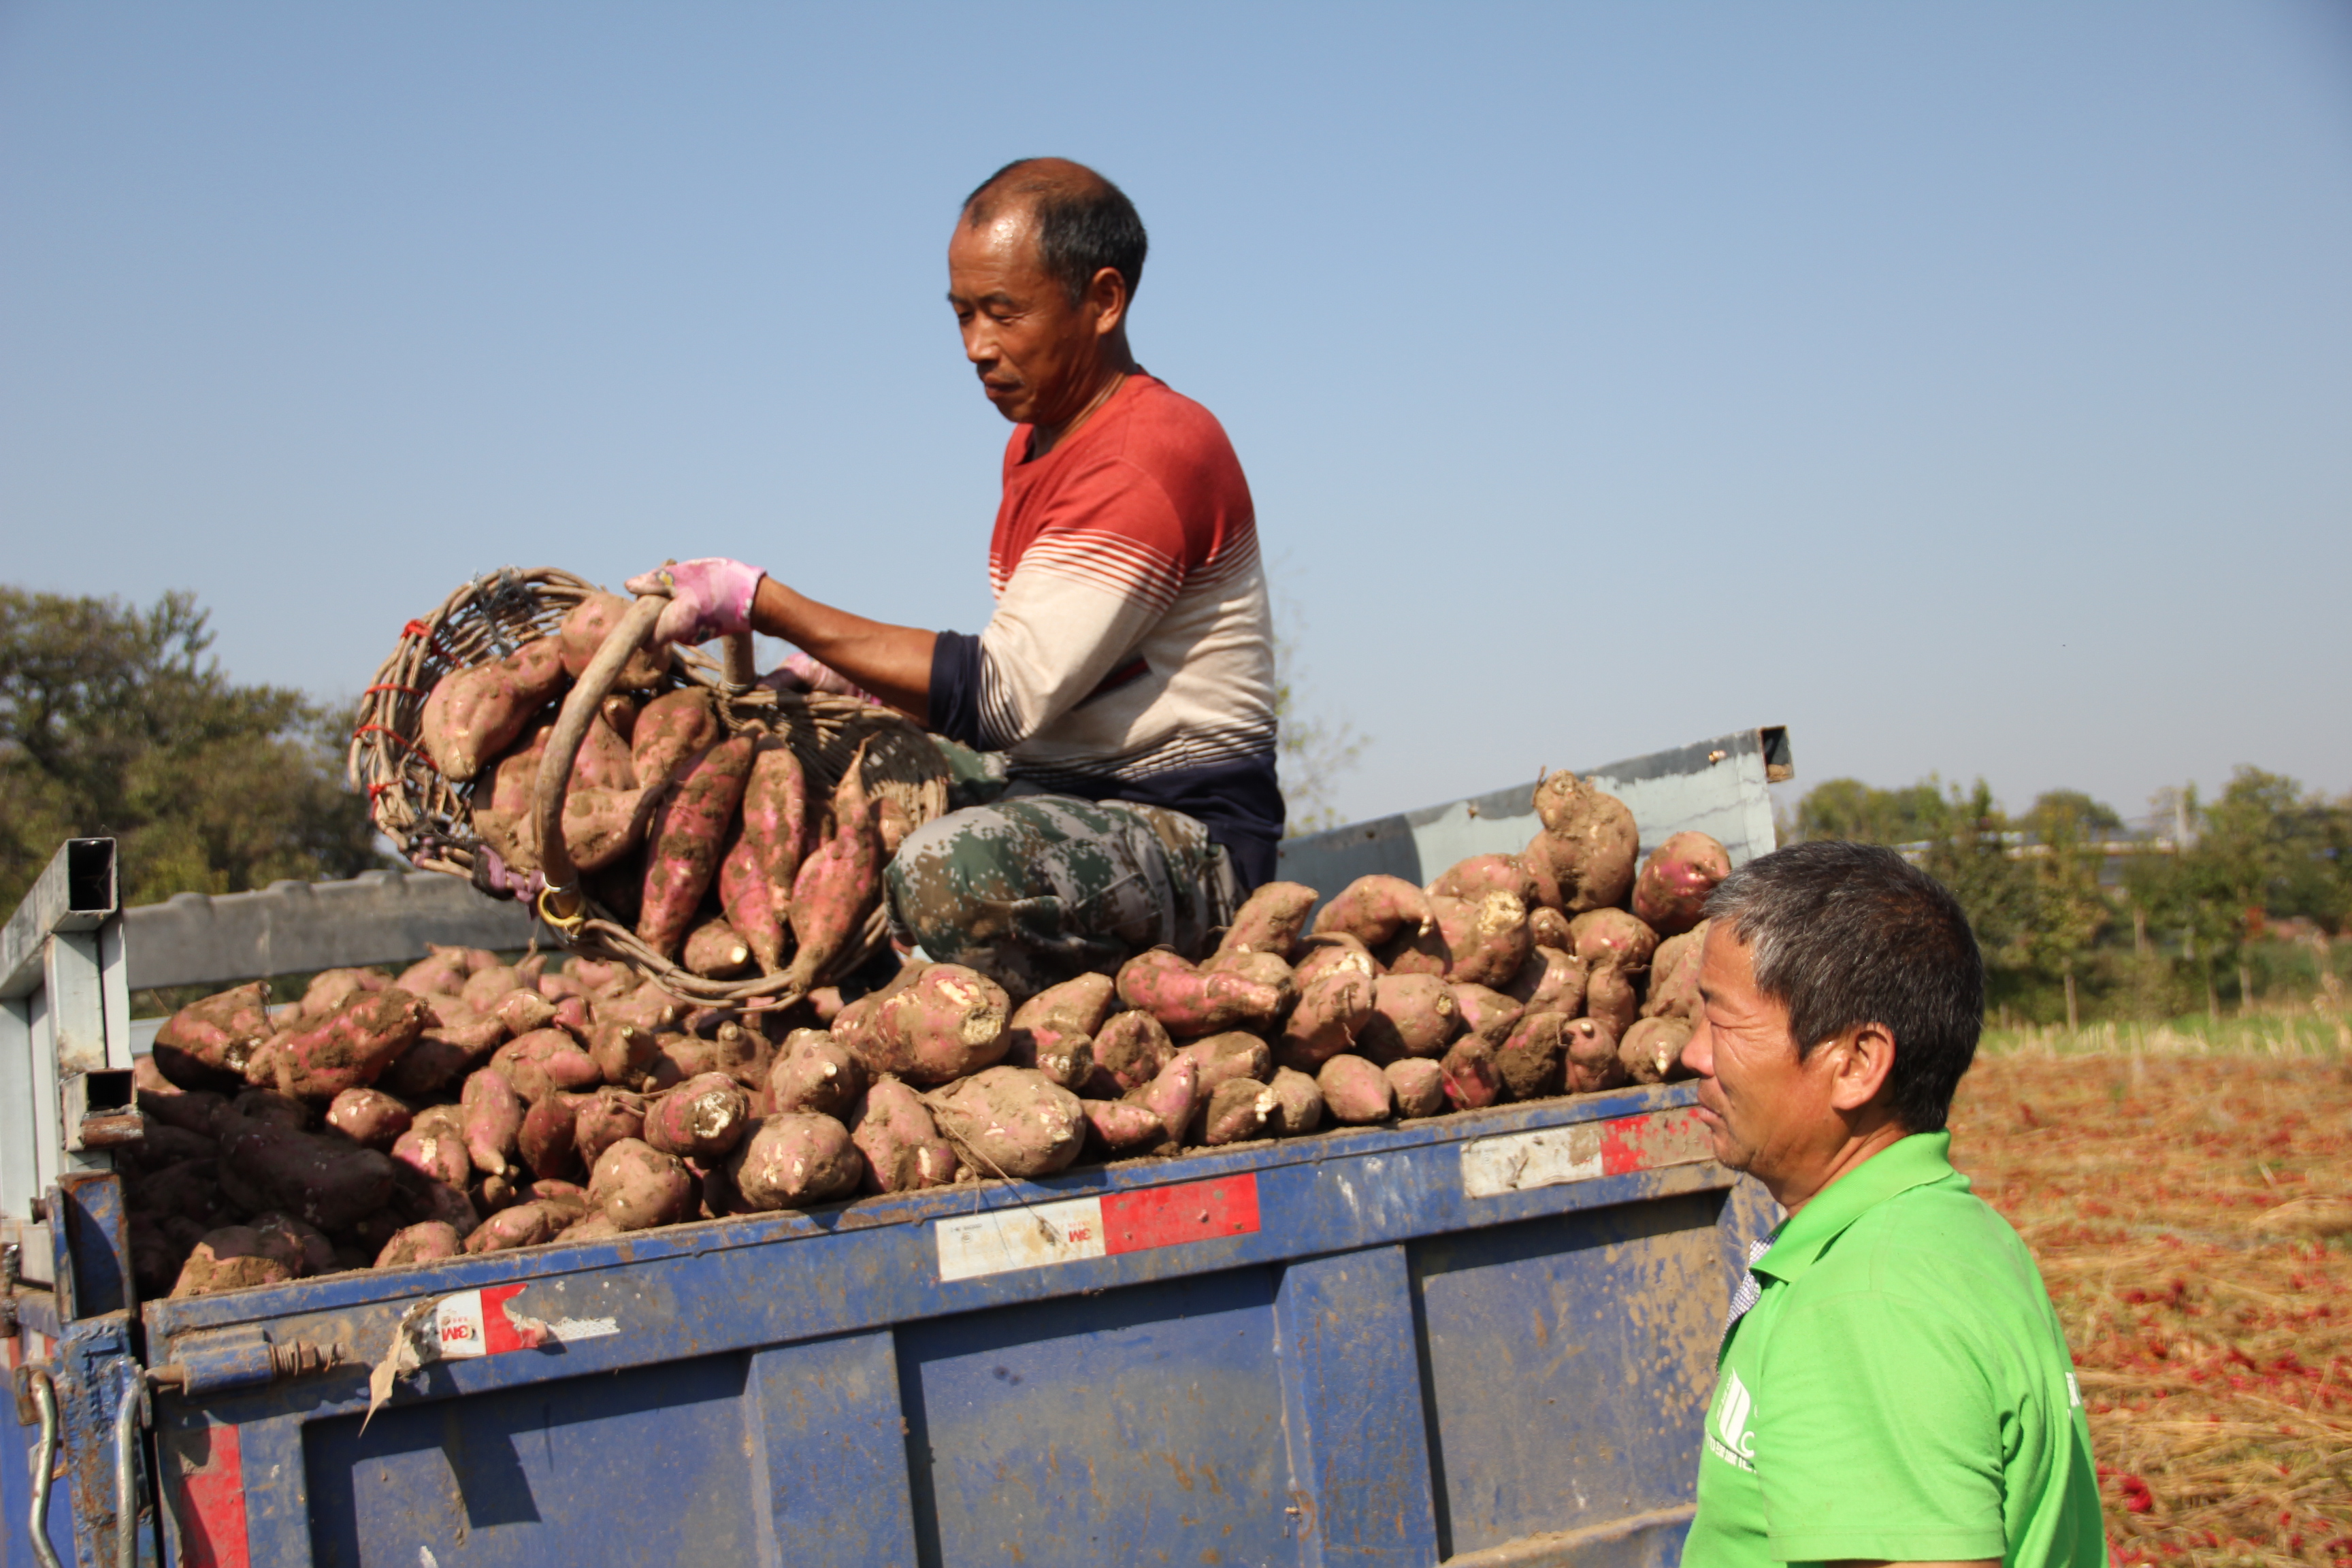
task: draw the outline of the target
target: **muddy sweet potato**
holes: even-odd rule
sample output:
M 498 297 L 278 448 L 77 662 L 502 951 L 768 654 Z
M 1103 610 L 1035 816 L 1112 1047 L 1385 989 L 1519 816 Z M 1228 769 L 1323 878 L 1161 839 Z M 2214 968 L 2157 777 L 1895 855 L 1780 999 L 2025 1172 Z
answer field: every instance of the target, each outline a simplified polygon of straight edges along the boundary
M 1486 891 L 1474 900 L 1434 897 L 1431 902 L 1440 910 L 1440 930 L 1448 955 L 1447 978 L 1458 984 L 1499 986 L 1508 983 L 1524 963 L 1532 945 L 1527 924 L 1527 905 L 1517 894 L 1503 889 Z
M 1023 1003 L 1013 1011 L 1008 1027 L 1004 1064 L 1038 1069 L 1064 1087 L 1076 1090 L 1089 1075 L 1096 1060 L 1092 1039 L 1108 1021 L 1116 1004 L 1115 982 L 1109 976 L 1089 973 L 1045 989 Z
M 1523 908 L 1532 908 L 1537 904 L 1535 880 L 1516 855 L 1485 853 L 1455 863 L 1428 885 L 1427 890 L 1433 897 L 1441 896 L 1475 902 L 1495 892 L 1506 892 L 1518 900 Z
M 846 1127 L 832 1117 L 814 1113 L 790 1113 L 761 1119 L 727 1160 L 726 1167 L 747 1209 L 764 1211 L 806 1206 L 847 1195 L 856 1188 L 866 1164 Z
M 748 1094 L 734 1079 L 721 1073 L 703 1073 L 648 1102 L 646 1112 L 644 1141 L 657 1151 L 706 1163 L 726 1155 L 741 1142 L 752 1119 Z
M 408 966 L 394 978 L 394 984 L 415 994 L 430 997 L 460 994 L 471 973 L 467 949 L 434 945 L 428 947 L 428 956 Z
M 456 1188 L 462 1188 L 473 1179 L 472 1159 L 466 1144 L 462 1115 L 456 1107 L 436 1106 L 425 1108 L 396 1139 L 390 1152 L 394 1160 L 425 1177 Z
M 363 991 L 381 991 L 389 984 L 388 977 L 374 970 L 345 967 L 321 971 L 307 984 L 299 1006 L 300 1016 L 321 1020 L 341 1009 L 354 994 Z
M 1661 942 L 1653 958 L 1647 992 L 1640 1010 L 1642 1017 L 1680 1017 L 1696 1022 L 1701 1006 L 1697 987 L 1705 940 L 1711 921 L 1702 921 L 1688 931 Z
M 1354 1042 L 1375 1016 L 1377 985 L 1368 959 L 1360 968 L 1352 963 L 1328 963 L 1300 989 L 1299 1000 L 1283 1026 L 1276 1048 L 1276 1059 L 1285 1066 L 1310 1075 L 1333 1056 L 1353 1049 Z
M 562 686 L 565 679 L 559 644 L 552 638 L 541 638 L 526 644 L 507 658 L 448 673 L 436 683 L 425 704 L 420 724 L 425 747 L 445 776 L 458 783 L 472 780 L 485 762 L 508 747 Z
M 868 1192 L 891 1193 L 949 1184 L 954 1180 L 961 1163 L 919 1093 L 900 1080 L 886 1078 L 872 1083 L 847 1121 L 851 1140 L 865 1163 L 862 1184 Z
M 383 1207 L 394 1192 L 394 1163 L 383 1152 L 354 1147 L 341 1138 L 319 1136 L 267 1121 L 249 1120 L 232 1114 L 224 1118 L 218 1174 L 223 1194 L 247 1212 L 280 1210 L 324 1230 L 339 1230 Z
M 808 843 L 808 786 L 804 769 L 792 747 L 777 739 L 760 742 L 752 759 L 742 802 L 742 825 L 739 843 L 742 864 L 730 872 L 735 899 L 749 919 L 756 910 L 772 920 L 779 949 L 772 956 L 763 945 L 768 927 L 761 920 L 756 931 L 737 921 L 764 969 L 772 970 L 781 963 L 781 942 L 790 900 Z M 730 918 L 737 916 L 734 903 L 729 904 Z M 722 880 L 722 898 L 729 882 Z
M 882 860 L 873 803 L 862 800 L 837 820 L 834 835 L 803 859 L 795 877 L 789 903 L 789 920 L 798 947 L 785 973 L 804 984 L 823 974 L 849 946 L 879 895 Z
M 526 1102 L 534 1102 L 556 1091 L 583 1091 L 606 1081 L 596 1062 L 566 1030 L 547 1027 L 511 1040 L 492 1054 L 488 1068 L 501 1076 Z
M 476 1170 L 485 1175 L 502 1174 L 516 1162 L 519 1154 L 519 1137 L 527 1105 L 504 1076 L 487 1067 L 469 1075 L 465 1081 L 460 1100 L 466 1147 Z
M 428 1221 L 404 1227 L 394 1234 L 378 1254 L 373 1266 L 380 1269 L 409 1264 L 441 1261 L 461 1255 L 464 1241 L 454 1226 L 443 1221 Z
M 1353 936 L 1370 949 L 1378 949 L 1406 928 L 1424 933 L 1435 928 L 1436 914 L 1426 893 L 1404 879 L 1381 873 L 1360 878 L 1326 904 L 1317 915 L 1313 928 L 1316 933 L 1342 932 Z
M 921 1087 L 937 1086 L 995 1065 L 1006 1053 L 1011 1005 L 1006 992 L 995 982 L 961 964 L 930 964 L 908 984 L 880 997 L 864 1037 L 872 1056 L 863 1063 L 871 1074 L 892 1073 Z
M 1273 1135 L 1268 1128 L 1281 1103 L 1270 1086 L 1249 1078 L 1236 1077 L 1218 1084 L 1209 1094 L 1188 1131 L 1188 1140 L 1208 1146 L 1220 1146 Z
M 746 938 L 723 916 L 714 916 L 695 926 L 687 937 L 682 963 L 691 973 L 706 978 L 729 978 L 741 975 L 752 967 L 754 954 Z
M 1621 801 L 1563 771 L 1549 774 L 1536 789 L 1534 803 L 1545 826 L 1521 854 L 1521 861 L 1537 881 L 1538 900 L 1573 915 L 1622 902 L 1632 886 L 1638 852 L 1638 836 L 1632 815 Z
M 680 765 L 719 742 L 721 732 L 709 692 L 698 686 L 688 686 L 655 697 L 639 710 L 631 738 L 632 768 L 640 787 L 656 788 L 665 784 Z
M 1152 1079 L 1129 1090 L 1123 1097 L 1126 1102 L 1139 1105 L 1150 1110 L 1168 1130 L 1171 1138 L 1181 1137 L 1203 1097 L 1199 1085 L 1199 1065 L 1192 1058 L 1179 1056 L 1167 1062 Z
M 846 1122 L 859 1097 L 866 1092 L 867 1078 L 853 1053 L 823 1030 L 794 1030 L 781 1047 L 770 1072 L 761 1106 L 763 1114 L 811 1112 L 831 1115 Z
M 1262 885 L 1247 897 L 1218 945 L 1218 956 L 1244 952 L 1266 952 L 1288 962 L 1297 949 L 1318 896 L 1315 889 L 1295 882 L 1273 881 Z
M 1080 1106 L 1089 1126 L 1088 1148 L 1112 1157 L 1135 1150 L 1154 1147 L 1169 1141 L 1170 1134 L 1155 1112 L 1138 1103 L 1127 1100 L 1083 1100 Z
M 657 1053 L 659 1037 L 653 1029 L 630 1023 L 608 1021 L 600 1017 L 586 1035 L 586 1051 L 605 1083 L 633 1089 L 640 1087 Z
M 622 1139 L 608 1146 L 595 1162 L 587 1189 L 591 1205 L 619 1231 L 635 1231 L 691 1218 L 697 1209 L 699 1184 L 682 1162 L 637 1139 Z
M 1479 1109 L 1496 1103 L 1502 1097 L 1504 1087 L 1496 1059 L 1496 1047 L 1477 1037 L 1466 1036 L 1455 1040 L 1440 1061 L 1442 1089 L 1448 1102 L 1457 1110 Z
M 1301 957 L 1294 968 L 1294 982 L 1301 992 L 1334 970 L 1352 971 L 1370 978 L 1381 973 L 1373 952 L 1357 938 L 1345 932 L 1325 932 L 1307 936 L 1300 945 Z
M 1323 1121 L 1324 1106 L 1321 1092 L 1312 1074 L 1286 1067 L 1277 1068 L 1268 1086 L 1276 1099 L 1276 1110 L 1269 1121 L 1268 1131 L 1282 1137 L 1300 1136 L 1316 1131 Z
M 556 1005 L 541 991 L 518 987 L 495 1004 L 492 1014 L 512 1037 L 520 1037 L 548 1026 L 555 1017 Z
M 331 1098 L 344 1089 L 373 1083 L 421 1035 L 431 1015 L 424 1000 L 394 988 L 353 992 L 341 1006 L 323 1018 L 305 1021 L 310 1026 L 278 1037 L 270 1058 L 276 1089 L 289 1096 Z
M 564 672 L 574 681 L 582 676 L 613 631 L 617 628 L 631 608 L 631 601 L 617 595 L 597 591 L 581 599 L 567 616 L 558 634 L 560 657 Z M 652 653 L 642 647 L 630 654 L 614 680 L 617 690 L 640 691 L 660 685 L 665 672 Z
M 1529 905 L 1528 923 L 1530 942 L 1537 948 L 1549 947 L 1564 952 L 1573 952 L 1573 941 L 1570 932 L 1570 918 L 1559 910 L 1545 904 L 1538 903 Z
M 1494 1059 L 1509 1098 L 1525 1100 L 1552 1096 L 1562 1092 L 1566 1050 L 1563 1037 L 1568 1020 L 1557 1014 L 1532 1014 L 1524 1016 Z
M 529 1106 L 518 1134 L 518 1149 L 526 1168 L 539 1180 L 569 1180 L 585 1173 L 577 1150 L 577 1097 L 562 1094 L 551 1094 Z
M 1526 963 L 1503 990 L 1523 1004 L 1528 1013 L 1556 1012 L 1571 1016 L 1582 1011 L 1589 978 L 1588 970 L 1568 947 L 1536 946 Z
M 1685 1018 L 1662 1016 L 1642 1019 L 1633 1024 L 1619 1042 L 1617 1055 L 1632 1082 L 1652 1084 L 1688 1076 L 1681 1068 L 1681 1051 L 1695 1031 L 1690 1021 Z
M 194 1247 L 170 1291 L 173 1299 L 184 1299 L 255 1286 L 285 1283 L 301 1276 L 303 1261 L 299 1247 L 279 1233 L 243 1225 L 221 1227 L 206 1233 Z
M 274 1032 L 268 1016 L 268 988 L 258 981 L 214 994 L 183 1007 L 163 1025 L 154 1038 L 152 1055 L 159 1072 L 183 1089 L 223 1089 L 241 1079 L 251 1056 Z
M 1440 1063 L 1424 1058 L 1403 1058 L 1386 1064 L 1382 1070 L 1389 1081 L 1400 1118 L 1413 1119 L 1436 1115 L 1447 1109 L 1448 1100 L 1444 1089 L 1444 1072 Z
M 1404 1057 L 1440 1056 L 1462 1027 L 1460 1005 L 1450 985 L 1435 975 L 1408 973 L 1383 975 L 1375 984 L 1375 1012 L 1358 1035 L 1354 1051 L 1377 1066 Z
M 729 922 L 749 950 L 751 958 L 763 973 L 774 973 L 782 967 L 787 909 L 784 900 L 758 867 L 751 841 L 740 830 L 722 854 L 718 878 L 719 901 Z
M 607 1087 L 580 1099 L 574 1106 L 574 1150 L 583 1165 L 592 1169 L 606 1149 L 625 1139 L 643 1140 L 646 1104 L 641 1096 L 627 1090 Z
M 1270 1080 L 1273 1070 L 1272 1053 L 1265 1041 L 1245 1032 L 1227 1032 L 1189 1043 L 1180 1049 L 1197 1063 L 1199 1086 L 1205 1093 L 1238 1077 L 1263 1082 Z
M 730 824 L 740 801 L 753 746 L 751 736 L 740 736 L 710 747 L 675 770 L 676 784 L 656 809 L 646 835 L 646 863 L 635 929 L 639 939 L 665 957 L 677 954 L 703 898 L 716 879 Z
M 1483 1040 L 1491 1047 L 1500 1047 L 1527 1008 L 1523 1003 L 1501 992 L 1478 984 L 1457 984 L 1450 987 L 1456 1002 L 1465 1034 Z
M 576 1211 L 557 1204 L 537 1199 L 518 1203 L 491 1215 L 465 1239 L 464 1251 L 469 1255 L 512 1249 L 552 1241 L 581 1215 Z
M 372 1088 L 353 1088 L 342 1090 L 332 1099 L 325 1116 L 326 1124 L 362 1146 L 387 1152 L 410 1127 L 414 1116 L 410 1107 L 391 1095 Z
M 1327 1060 L 1317 1075 L 1317 1086 L 1322 1097 L 1326 1112 L 1336 1121 L 1349 1125 L 1362 1125 L 1386 1120 L 1393 1111 L 1393 1091 L 1389 1079 L 1381 1068 L 1360 1056 L 1346 1053 Z
M 1267 1030 L 1278 1025 L 1297 999 L 1296 985 L 1287 963 L 1272 953 L 1241 952 L 1229 957 L 1226 966 L 1213 970 L 1189 964 L 1171 950 L 1157 947 L 1135 957 L 1121 968 L 1118 979 L 1118 994 L 1128 1006 L 1150 1012 L 1178 1039 L 1242 1029 Z
M 1112 1016 L 1096 1035 L 1094 1053 L 1097 1075 L 1106 1075 L 1115 1086 L 1100 1097 L 1112 1099 L 1153 1081 L 1175 1057 L 1177 1049 L 1167 1029 L 1147 1011 L 1133 1009 Z M 1181 1121 L 1174 1128 L 1181 1131 Z
M 1589 973 L 1585 1003 L 1587 1014 L 1605 1023 L 1620 1037 L 1638 1015 L 1638 985 L 1647 971 L 1657 943 L 1656 933 L 1636 917 L 1622 910 L 1604 909 L 1582 913 L 1570 924 L 1578 958 L 1585 963 Z
M 1034 1070 L 994 1066 L 933 1092 L 927 1100 L 940 1128 L 961 1157 L 983 1176 L 1034 1177 L 1056 1173 L 1073 1163 L 1082 1147 L 1087 1124 L 1078 1098 Z
M 1732 869 L 1724 845 L 1703 832 L 1686 831 L 1671 836 L 1644 859 L 1636 877 L 1632 894 L 1632 911 L 1663 936 L 1670 937 L 1687 931 L 1703 920 L 1707 898 Z
M 1617 1039 L 1605 1025 L 1589 1016 L 1568 1020 L 1562 1028 L 1562 1038 L 1566 1053 L 1564 1081 L 1568 1093 L 1593 1092 L 1620 1087 L 1629 1080 L 1620 1058 Z

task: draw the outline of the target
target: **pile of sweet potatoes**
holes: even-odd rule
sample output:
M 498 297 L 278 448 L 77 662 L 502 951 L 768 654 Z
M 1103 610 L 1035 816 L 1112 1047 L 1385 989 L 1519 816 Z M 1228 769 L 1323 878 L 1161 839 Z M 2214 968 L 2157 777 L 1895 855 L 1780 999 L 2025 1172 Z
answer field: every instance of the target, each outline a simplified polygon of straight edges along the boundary
M 398 975 L 348 969 L 318 975 L 298 1003 L 272 1008 L 264 985 L 243 985 L 183 1008 L 138 1068 L 148 1133 L 128 1173 L 134 1258 L 142 1292 L 195 1294 L 344 1268 L 397 1265 L 975 1180 L 1049 1175 L 1079 1162 L 1181 1152 L 1674 1079 L 1692 1027 L 1704 899 L 1730 868 L 1721 845 L 1701 834 L 1676 834 L 1640 863 L 1633 822 L 1621 802 L 1558 773 L 1536 792 L 1543 826 L 1522 853 L 1468 858 L 1426 886 L 1368 876 L 1328 900 L 1295 882 L 1261 887 L 1206 953 L 1154 951 L 1024 998 L 960 965 L 908 963 L 883 987 L 848 999 L 827 988 L 780 1011 L 695 1007 L 618 965 L 441 948 Z M 761 856 L 790 837 L 774 817 L 745 816 L 737 841 Z M 709 741 L 681 768 L 709 768 L 730 742 Z M 870 826 L 872 803 L 849 801 L 839 819 Z

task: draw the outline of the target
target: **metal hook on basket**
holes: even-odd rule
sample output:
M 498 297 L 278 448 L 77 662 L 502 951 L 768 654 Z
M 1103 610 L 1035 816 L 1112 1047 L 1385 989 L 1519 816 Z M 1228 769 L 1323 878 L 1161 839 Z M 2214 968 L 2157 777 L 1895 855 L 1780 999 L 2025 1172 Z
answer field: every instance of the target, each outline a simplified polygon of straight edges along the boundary
M 535 910 L 539 919 L 568 942 L 583 928 L 586 921 L 585 902 L 576 885 L 551 886 L 542 888 L 535 902 Z M 561 913 L 550 897 L 571 903 L 572 913 Z

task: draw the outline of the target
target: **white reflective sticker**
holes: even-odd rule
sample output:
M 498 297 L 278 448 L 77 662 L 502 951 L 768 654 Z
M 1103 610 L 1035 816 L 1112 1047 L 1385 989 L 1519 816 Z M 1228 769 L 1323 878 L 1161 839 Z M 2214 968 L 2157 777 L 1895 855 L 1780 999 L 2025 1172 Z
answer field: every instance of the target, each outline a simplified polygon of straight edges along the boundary
M 1012 1208 L 936 1222 L 940 1279 L 950 1281 L 1107 1255 L 1100 1199 L 1089 1197 Z
M 488 1354 L 481 1292 L 475 1290 L 452 1294 L 436 1303 L 435 1313 L 436 1335 L 441 1360 L 477 1358 Z
M 1461 1161 L 1464 1190 L 1469 1197 L 1486 1197 L 1596 1178 L 1604 1173 L 1601 1124 L 1583 1124 L 1472 1141 L 1462 1145 Z

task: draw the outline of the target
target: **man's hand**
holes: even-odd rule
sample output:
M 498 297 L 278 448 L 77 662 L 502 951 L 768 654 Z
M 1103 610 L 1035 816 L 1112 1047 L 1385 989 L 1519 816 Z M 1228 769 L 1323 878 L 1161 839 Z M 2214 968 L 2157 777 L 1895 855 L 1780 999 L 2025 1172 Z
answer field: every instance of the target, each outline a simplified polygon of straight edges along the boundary
M 750 631 L 752 602 L 765 572 L 758 567 L 727 558 L 700 558 L 667 565 L 629 579 L 625 585 L 634 594 L 667 593 L 672 600 L 657 618 L 654 633 L 659 641 L 692 645 Z

